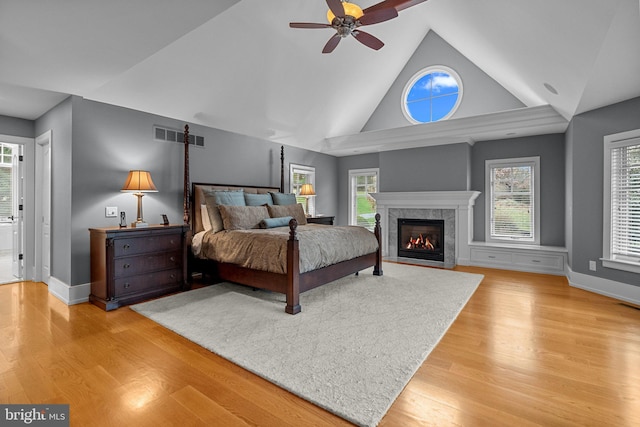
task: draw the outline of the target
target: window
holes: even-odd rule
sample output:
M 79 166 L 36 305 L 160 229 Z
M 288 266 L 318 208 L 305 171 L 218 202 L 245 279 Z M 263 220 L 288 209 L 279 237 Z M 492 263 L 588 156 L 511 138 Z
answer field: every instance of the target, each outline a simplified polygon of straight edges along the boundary
M 413 123 L 425 123 L 434 122 L 448 118 L 455 113 L 462 99 L 462 83 L 460 78 L 454 70 L 443 66 L 436 66 L 426 68 L 415 74 L 405 87 L 402 97 L 402 110 L 407 120 Z
M 12 183 L 13 177 L 12 161 L 14 146 L 13 144 L 0 143 L 0 222 L 7 222 L 13 214 L 13 187 Z
M 640 130 L 605 136 L 604 141 L 604 179 L 603 242 L 603 266 L 623 270 L 640 273 Z
M 362 226 L 373 231 L 375 226 L 376 202 L 374 198 L 369 194 L 378 192 L 378 181 L 379 169 L 360 169 L 349 171 L 349 180 L 350 184 L 349 193 L 349 225 L 355 225 Z
M 299 196 L 300 190 L 303 184 L 311 184 L 315 187 L 315 167 L 291 164 L 290 165 L 290 192 L 296 194 L 296 199 L 298 203 L 302 204 L 305 212 L 309 216 L 315 215 L 315 196 Z
M 539 244 L 539 162 L 539 157 L 487 160 L 485 164 L 486 208 L 486 241 L 491 242 L 501 242 Z

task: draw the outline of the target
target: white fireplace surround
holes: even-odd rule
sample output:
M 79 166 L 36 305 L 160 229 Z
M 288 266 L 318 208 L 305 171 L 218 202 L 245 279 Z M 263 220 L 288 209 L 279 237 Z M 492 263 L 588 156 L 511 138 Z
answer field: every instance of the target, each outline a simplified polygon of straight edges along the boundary
M 455 264 L 464 265 L 470 265 L 470 243 L 473 239 L 473 207 L 476 199 L 481 193 L 477 191 L 422 191 L 418 192 L 388 192 L 370 193 L 376 201 L 377 211 L 381 215 L 382 240 L 382 256 L 389 256 L 389 236 L 390 226 L 396 227 L 396 224 L 389 224 L 389 209 L 451 209 L 455 211 Z

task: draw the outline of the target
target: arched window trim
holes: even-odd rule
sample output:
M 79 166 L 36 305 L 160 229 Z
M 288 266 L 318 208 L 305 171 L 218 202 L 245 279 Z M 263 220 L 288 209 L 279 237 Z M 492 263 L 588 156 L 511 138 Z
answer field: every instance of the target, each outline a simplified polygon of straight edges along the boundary
M 414 119 L 408 110 L 406 100 L 410 90 L 418 80 L 428 74 L 435 72 L 443 72 L 448 74 L 454 78 L 458 84 L 458 96 L 456 102 L 448 114 L 437 121 L 445 120 L 451 117 L 457 110 L 461 103 L 463 95 L 463 84 L 462 80 L 456 71 L 449 67 L 441 65 L 433 65 L 422 69 L 413 75 L 404 88 L 401 99 L 401 110 L 406 119 L 411 123 L 416 124 L 429 123 L 431 122 L 421 122 Z

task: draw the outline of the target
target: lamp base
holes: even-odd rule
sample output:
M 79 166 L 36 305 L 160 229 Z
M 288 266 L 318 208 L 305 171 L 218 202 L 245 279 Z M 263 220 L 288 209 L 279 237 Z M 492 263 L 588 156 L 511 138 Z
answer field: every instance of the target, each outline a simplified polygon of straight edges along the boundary
M 132 228 L 141 228 L 148 227 L 149 225 L 148 223 L 141 221 L 137 222 L 133 222 L 131 225 Z

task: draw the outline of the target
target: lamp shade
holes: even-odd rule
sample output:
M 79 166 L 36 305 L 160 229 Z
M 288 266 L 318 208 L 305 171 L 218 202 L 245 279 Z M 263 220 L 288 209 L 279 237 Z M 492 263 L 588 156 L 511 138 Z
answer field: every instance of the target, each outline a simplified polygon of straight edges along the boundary
M 158 192 L 153 182 L 149 171 L 137 170 L 131 170 L 121 191 L 126 192 Z
M 301 187 L 299 195 L 302 196 L 315 196 L 315 192 L 312 184 L 303 184 Z

